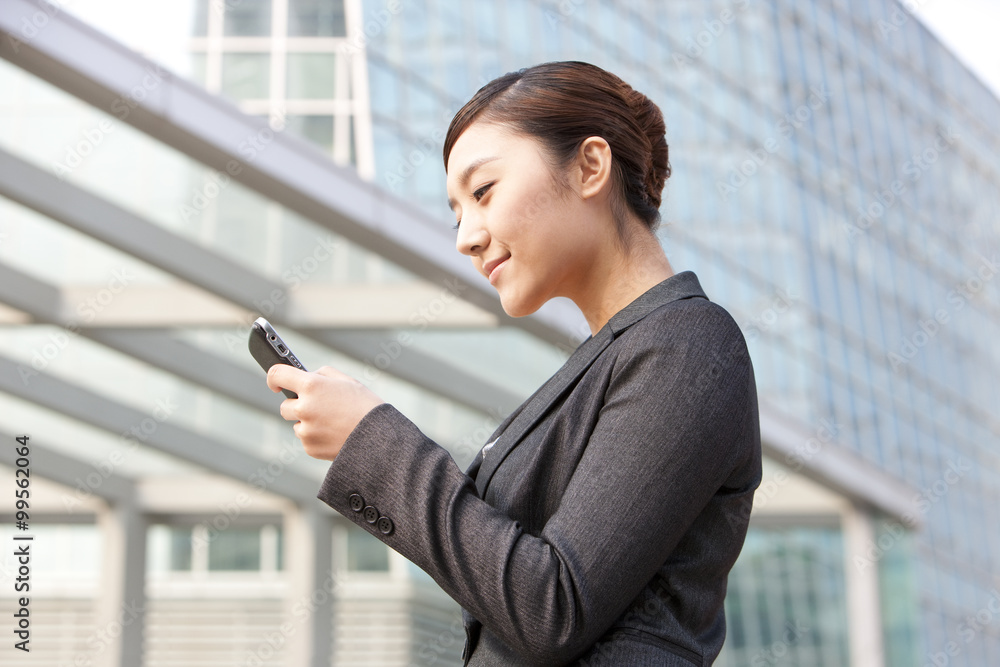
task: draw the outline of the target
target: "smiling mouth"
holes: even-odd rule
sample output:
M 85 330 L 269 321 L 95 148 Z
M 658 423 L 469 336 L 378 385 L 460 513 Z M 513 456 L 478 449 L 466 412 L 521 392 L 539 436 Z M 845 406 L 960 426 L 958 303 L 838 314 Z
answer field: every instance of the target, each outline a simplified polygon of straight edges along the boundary
M 492 284 L 494 284 L 498 277 L 502 269 L 506 264 L 510 258 L 509 256 L 493 266 L 488 276 L 489 282 Z

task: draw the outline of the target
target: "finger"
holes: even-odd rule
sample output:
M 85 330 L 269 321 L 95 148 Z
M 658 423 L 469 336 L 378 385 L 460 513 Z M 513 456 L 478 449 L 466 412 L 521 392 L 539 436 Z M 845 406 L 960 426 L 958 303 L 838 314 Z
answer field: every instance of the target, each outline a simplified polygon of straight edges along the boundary
M 283 389 L 290 389 L 298 395 L 302 376 L 306 374 L 305 372 L 283 363 L 279 363 L 271 366 L 267 373 L 267 385 L 273 392 L 277 392 Z
M 349 376 L 335 368 L 328 366 L 323 366 L 315 371 L 317 374 L 322 375 L 333 378 L 342 379 L 348 379 Z
M 299 421 L 297 414 L 298 399 L 285 398 L 279 406 L 279 412 L 282 418 L 289 421 Z

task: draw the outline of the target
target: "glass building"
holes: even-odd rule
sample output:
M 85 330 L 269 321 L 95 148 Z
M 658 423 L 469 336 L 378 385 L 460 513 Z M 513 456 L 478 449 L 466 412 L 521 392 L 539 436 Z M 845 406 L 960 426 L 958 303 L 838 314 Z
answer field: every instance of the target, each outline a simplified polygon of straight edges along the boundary
M 482 84 L 505 72 L 549 60 L 583 59 L 613 71 L 662 106 L 672 161 L 658 234 L 675 270 L 694 270 L 708 294 L 741 323 L 755 365 L 766 459 L 747 542 L 728 583 L 728 637 L 717 665 L 988 666 L 1000 664 L 1000 304 L 1000 102 L 900 4 L 890 0 L 710 1 L 189 0 L 168 3 L 3 1 L 0 10 L 0 371 L 0 479 L 14 490 L 17 436 L 30 436 L 30 530 L 16 530 L 13 492 L 0 502 L 0 600 L 5 620 L 17 606 L 12 538 L 32 534 L 31 653 L 18 652 L 5 625 L 0 665 L 456 665 L 464 639 L 457 608 L 426 575 L 314 499 L 326 465 L 304 456 L 246 348 L 247 325 L 262 313 L 279 327 L 309 369 L 329 364 L 361 379 L 467 464 L 499 421 L 549 376 L 588 332 L 573 307 L 559 301 L 517 321 L 504 315 L 492 289 L 455 250 L 440 147 L 451 116 Z

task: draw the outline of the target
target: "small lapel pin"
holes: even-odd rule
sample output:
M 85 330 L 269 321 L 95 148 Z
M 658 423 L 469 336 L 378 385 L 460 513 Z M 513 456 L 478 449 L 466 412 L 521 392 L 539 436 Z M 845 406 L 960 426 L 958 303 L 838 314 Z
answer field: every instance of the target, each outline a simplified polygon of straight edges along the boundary
M 497 440 L 495 440 L 489 443 L 488 443 L 483 447 L 482 452 L 483 459 L 485 459 L 486 455 L 491 448 L 496 444 Z

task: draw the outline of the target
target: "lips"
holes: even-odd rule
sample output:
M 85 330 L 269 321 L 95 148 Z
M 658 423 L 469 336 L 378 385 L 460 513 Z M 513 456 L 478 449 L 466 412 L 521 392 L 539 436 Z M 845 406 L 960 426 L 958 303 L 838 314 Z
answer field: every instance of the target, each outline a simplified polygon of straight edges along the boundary
M 499 269 L 503 266 L 510 257 L 510 255 L 509 255 L 491 260 L 483 265 L 483 271 L 488 277 L 491 283 L 494 282 L 499 273 Z

